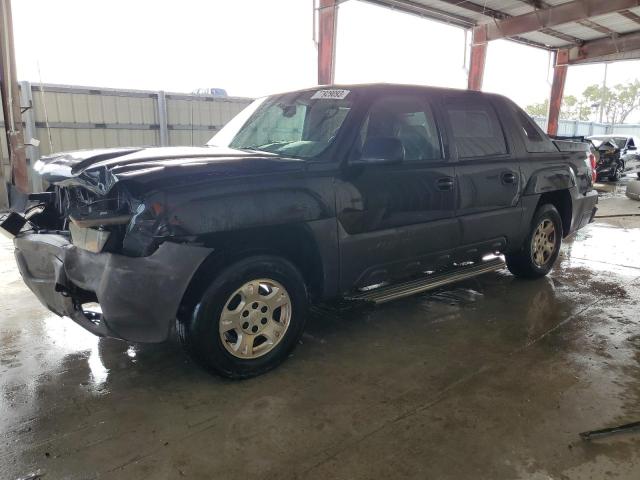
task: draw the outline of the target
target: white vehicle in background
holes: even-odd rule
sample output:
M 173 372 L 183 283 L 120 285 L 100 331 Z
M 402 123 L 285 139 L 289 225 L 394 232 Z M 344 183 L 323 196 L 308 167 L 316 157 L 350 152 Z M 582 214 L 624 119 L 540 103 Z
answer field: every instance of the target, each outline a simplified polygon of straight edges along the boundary
M 640 179 L 640 152 L 638 148 L 640 141 L 636 136 L 619 134 L 609 134 L 607 135 L 598 135 L 586 137 L 594 146 L 599 152 L 601 144 L 608 144 L 615 145 L 617 151 L 611 153 L 611 157 L 618 157 L 619 160 L 609 162 L 605 165 L 605 158 L 598 158 L 598 172 L 599 176 L 608 176 L 610 180 L 614 181 L 619 180 L 622 175 L 627 174 L 636 174 Z

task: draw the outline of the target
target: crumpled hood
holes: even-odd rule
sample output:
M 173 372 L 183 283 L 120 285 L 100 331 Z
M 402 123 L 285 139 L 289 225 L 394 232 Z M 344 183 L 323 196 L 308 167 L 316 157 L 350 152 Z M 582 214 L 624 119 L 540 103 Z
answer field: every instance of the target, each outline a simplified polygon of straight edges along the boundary
M 174 178 L 190 175 L 201 177 L 208 174 L 234 176 L 268 172 L 279 169 L 300 169 L 305 164 L 303 160 L 284 157 L 265 152 L 242 151 L 223 147 L 142 147 L 116 148 L 63 152 L 41 158 L 34 166 L 34 170 L 50 183 L 62 186 L 69 185 L 80 185 L 102 195 L 110 190 L 121 179 L 132 179 L 142 183 L 169 177 Z

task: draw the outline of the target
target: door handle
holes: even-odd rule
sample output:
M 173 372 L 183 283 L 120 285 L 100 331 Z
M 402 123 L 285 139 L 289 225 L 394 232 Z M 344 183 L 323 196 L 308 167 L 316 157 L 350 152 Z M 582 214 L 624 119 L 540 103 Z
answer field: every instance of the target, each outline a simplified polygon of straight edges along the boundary
M 443 178 L 439 178 L 436 182 L 436 187 L 438 190 L 445 191 L 449 191 L 453 189 L 454 185 L 454 178 L 450 177 L 441 177 Z
M 515 174 L 511 172 L 503 172 L 501 175 L 501 180 L 503 184 L 513 184 L 517 182 L 517 178 Z

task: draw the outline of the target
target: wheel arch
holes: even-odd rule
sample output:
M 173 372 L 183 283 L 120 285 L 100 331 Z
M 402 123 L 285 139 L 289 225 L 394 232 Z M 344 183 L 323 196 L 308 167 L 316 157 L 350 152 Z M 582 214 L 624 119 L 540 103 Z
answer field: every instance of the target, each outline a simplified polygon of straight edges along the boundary
M 200 265 L 192 277 L 182 299 L 178 316 L 183 319 L 190 315 L 193 308 L 219 271 L 248 256 L 267 255 L 278 256 L 292 263 L 302 274 L 311 299 L 322 298 L 324 291 L 324 269 L 320 249 L 311 229 L 305 224 L 297 224 L 261 228 L 216 234 L 203 239 L 204 243 L 214 250 Z
M 550 204 L 554 206 L 559 213 L 562 221 L 563 233 L 563 237 L 566 237 L 571 231 L 573 208 L 573 203 L 571 195 L 568 189 L 564 189 L 562 190 L 557 190 L 541 194 L 536 207 L 536 211 L 541 206 L 545 204 Z

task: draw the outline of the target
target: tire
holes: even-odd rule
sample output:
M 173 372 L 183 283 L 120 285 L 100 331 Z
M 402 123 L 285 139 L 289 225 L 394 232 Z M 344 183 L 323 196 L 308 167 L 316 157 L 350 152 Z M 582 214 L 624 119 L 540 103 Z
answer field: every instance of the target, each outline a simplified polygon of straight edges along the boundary
M 209 371 L 231 379 L 241 379 L 253 377 L 269 371 L 285 360 L 298 343 L 304 329 L 308 307 L 307 291 L 304 279 L 295 266 L 283 258 L 267 255 L 250 257 L 228 266 L 213 280 L 194 309 L 191 317 L 177 324 L 178 335 L 185 348 L 195 361 Z
M 624 164 L 620 163 L 616 165 L 616 168 L 614 174 L 608 177 L 609 181 L 616 182 L 620 180 L 623 174 L 624 170 Z
M 558 257 L 561 245 L 563 233 L 561 218 L 556 208 L 550 204 L 544 204 L 537 209 L 533 217 L 530 230 L 520 250 L 505 256 L 508 269 L 515 276 L 526 278 L 538 278 L 547 275 L 553 266 Z M 548 244 L 548 234 L 546 238 L 539 236 L 539 228 L 545 229 L 545 221 L 548 229 L 549 224 L 553 226 L 553 246 L 551 250 L 547 250 L 541 257 L 535 254 L 536 250 L 540 255 L 540 249 L 536 249 L 536 245 L 541 245 Z

